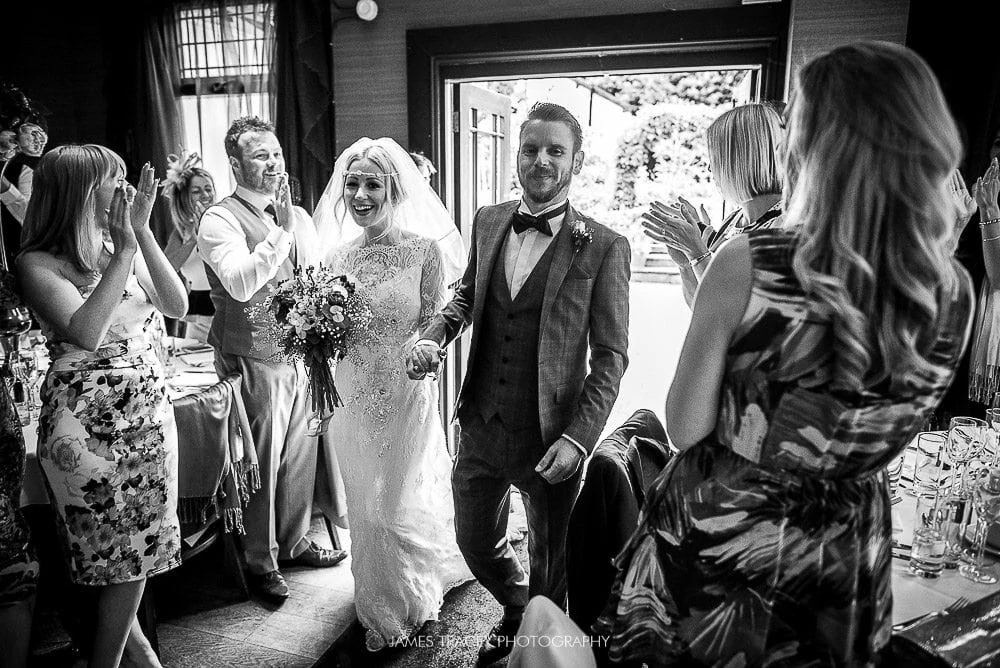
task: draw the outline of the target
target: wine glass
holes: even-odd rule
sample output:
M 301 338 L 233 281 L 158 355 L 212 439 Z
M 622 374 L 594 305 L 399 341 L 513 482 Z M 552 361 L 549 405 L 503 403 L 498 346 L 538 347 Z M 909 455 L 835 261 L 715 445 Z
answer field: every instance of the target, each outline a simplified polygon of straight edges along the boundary
M 39 405 L 36 399 L 38 374 L 37 356 L 34 350 L 20 350 L 18 356 L 18 374 L 23 384 L 26 396 L 25 401 L 29 418 L 35 420 L 38 416 L 38 411 Z
M 963 564 L 959 570 L 964 577 L 980 584 L 993 584 L 998 582 L 998 577 L 994 567 L 984 567 L 983 556 L 986 539 L 991 525 L 1000 519 L 1000 468 L 981 468 L 974 476 L 971 487 L 973 507 L 978 518 L 973 546 L 974 556 L 973 562 Z
M 986 409 L 986 420 L 989 426 L 988 432 L 987 445 L 984 451 L 983 456 L 986 464 L 990 466 L 995 466 L 1000 465 L 1000 407 Z
M 946 567 L 953 568 L 957 566 L 963 552 L 963 542 L 970 516 L 969 510 L 970 492 L 966 485 L 966 477 L 969 463 L 982 453 L 986 421 L 970 417 L 953 417 L 950 422 L 947 438 L 944 447 L 944 457 L 950 468 L 950 476 L 939 490 L 939 502 L 945 519 L 941 527 L 947 542 L 945 561 Z

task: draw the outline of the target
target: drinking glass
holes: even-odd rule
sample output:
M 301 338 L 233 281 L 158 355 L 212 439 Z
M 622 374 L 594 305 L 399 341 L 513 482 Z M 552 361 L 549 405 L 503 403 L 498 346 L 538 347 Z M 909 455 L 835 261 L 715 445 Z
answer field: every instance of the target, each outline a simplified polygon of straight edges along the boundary
M 996 408 L 991 408 L 986 410 L 986 420 L 988 424 L 987 437 L 987 441 L 984 449 L 983 458 L 984 462 L 989 466 L 996 466 L 1000 465 L 1000 407 Z
M 955 417 L 951 419 L 943 453 L 945 462 L 950 465 L 950 475 L 939 490 L 939 503 L 944 517 L 941 528 L 946 540 L 945 566 L 951 568 L 956 567 L 963 554 L 963 542 L 971 516 L 970 493 L 965 481 L 969 463 L 981 454 L 987 425 L 985 421 L 970 417 Z
M 926 495 L 936 496 L 941 470 L 941 455 L 946 438 L 945 434 L 941 432 L 924 432 L 917 435 L 913 484 L 909 491 L 914 496 Z
M 19 375 L 24 386 L 26 415 L 29 421 L 37 418 L 40 404 L 37 400 L 38 368 L 35 350 L 20 350 L 18 356 L 18 365 Z
M 977 518 L 976 532 L 973 544 L 973 561 L 962 565 L 959 570 L 963 576 L 978 583 L 991 584 L 998 582 L 998 577 L 994 568 L 984 566 L 983 556 L 986 539 L 991 525 L 1000 519 L 1000 468 L 983 468 L 977 472 L 971 483 L 972 502 Z
M 897 500 L 899 490 L 904 458 L 906 450 L 905 449 L 887 465 L 886 469 L 890 490 L 890 495 L 893 500 Z

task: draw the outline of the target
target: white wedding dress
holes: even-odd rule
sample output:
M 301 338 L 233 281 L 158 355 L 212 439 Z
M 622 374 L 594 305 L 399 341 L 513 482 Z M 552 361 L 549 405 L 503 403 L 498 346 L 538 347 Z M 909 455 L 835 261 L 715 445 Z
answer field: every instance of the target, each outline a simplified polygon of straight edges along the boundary
M 358 295 L 370 304 L 374 316 L 370 326 L 352 336 L 346 357 L 337 364 L 336 384 L 345 406 L 336 409 L 330 423 L 328 441 L 336 447 L 346 489 L 351 538 L 357 615 L 366 630 L 370 650 L 411 635 L 427 620 L 436 620 L 445 593 L 453 586 L 473 578 L 457 546 L 450 476 L 452 467 L 438 408 L 438 384 L 432 380 L 412 381 L 405 374 L 405 362 L 420 328 L 442 306 L 444 294 L 440 252 L 432 240 L 414 236 L 394 245 L 374 244 L 360 248 L 356 243 L 334 250 L 328 262 L 335 270 L 355 276 Z

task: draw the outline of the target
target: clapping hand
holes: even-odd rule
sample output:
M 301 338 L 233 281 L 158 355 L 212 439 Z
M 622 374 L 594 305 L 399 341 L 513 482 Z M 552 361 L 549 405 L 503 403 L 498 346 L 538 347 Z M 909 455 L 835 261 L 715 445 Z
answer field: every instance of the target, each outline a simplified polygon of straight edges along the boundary
M 157 181 L 154 177 L 154 169 L 148 161 L 143 167 L 137 187 L 127 186 L 130 195 L 131 213 L 131 223 L 134 230 L 137 234 L 143 230 L 148 228 L 151 212 L 156 199 L 156 191 Z
M 981 214 L 981 222 L 1000 218 L 1000 204 L 998 204 L 998 195 L 1000 195 L 1000 166 L 997 158 L 993 158 L 983 176 L 979 178 L 973 188 L 973 192 Z
M 550 484 L 560 483 L 571 477 L 577 470 L 583 458 L 580 450 L 571 442 L 564 437 L 560 437 L 557 441 L 550 446 L 535 468 L 536 472 Z
M 958 212 L 958 218 L 956 222 L 955 238 L 957 239 L 964 230 L 969 221 L 977 209 L 976 199 L 970 194 L 958 170 L 955 170 L 950 179 L 949 187 L 954 199 Z
M 288 173 L 283 173 L 279 178 L 279 183 L 276 195 L 275 207 L 277 219 L 277 224 L 287 232 L 294 233 L 296 224 L 288 181 Z
M 699 257 L 708 251 L 705 239 L 711 231 L 709 215 L 702 204 L 700 211 L 700 218 L 693 205 L 684 198 L 678 198 L 678 203 L 674 205 L 666 205 L 658 201 L 653 203 L 649 211 L 643 214 L 643 226 L 645 234 L 654 240 L 666 244 L 669 249 L 681 253 L 689 260 Z M 704 233 L 700 226 L 704 226 Z
M 114 248 L 115 254 L 131 252 L 135 252 L 138 245 L 133 221 L 132 200 L 135 190 L 126 184 L 120 184 L 116 189 L 111 201 L 108 211 L 108 220 L 109 232 Z

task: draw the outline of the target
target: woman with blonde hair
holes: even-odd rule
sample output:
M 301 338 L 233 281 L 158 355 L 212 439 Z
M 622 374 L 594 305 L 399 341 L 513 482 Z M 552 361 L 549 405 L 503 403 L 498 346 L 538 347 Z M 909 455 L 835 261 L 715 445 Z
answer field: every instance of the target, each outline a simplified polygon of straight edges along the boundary
M 198 250 L 197 241 L 200 220 L 205 211 L 216 202 L 216 192 L 213 176 L 201 166 L 201 157 L 196 153 L 179 156 L 173 155 L 168 156 L 169 166 L 162 193 L 167 200 L 173 226 L 164 252 L 171 265 L 180 273 L 188 290 L 189 309 L 183 320 L 186 324 L 184 336 L 206 342 L 215 311 L 210 296 L 210 289 L 204 263 Z
M 34 192 L 27 210 L 17 269 L 26 303 L 32 309 L 46 336 L 51 362 L 42 386 L 38 436 L 38 457 L 51 499 L 73 582 L 97 589 L 96 631 L 89 665 L 117 667 L 127 644 L 130 661 L 147 667 L 160 665 L 137 623 L 136 614 L 146 579 L 180 564 L 180 534 L 177 513 L 177 436 L 163 370 L 145 331 L 158 311 L 175 318 L 188 310 L 184 288 L 148 228 L 156 187 L 152 167 L 144 165 L 137 189 L 126 183 L 123 159 L 102 145 L 59 146 L 42 157 L 34 176 Z
M 738 234 L 781 224 L 782 181 L 776 152 L 784 139 L 784 128 L 780 112 L 771 103 L 754 103 L 736 107 L 720 115 L 705 131 L 710 168 L 715 182 L 725 200 L 736 208 L 723 221 L 718 230 L 713 229 L 703 204 L 700 208 L 700 217 L 694 206 L 681 196 L 675 205 L 667 205 L 657 201 L 643 217 L 644 232 L 652 239 L 666 244 L 669 254 L 678 266 L 685 299 L 690 306 L 699 282 L 714 252 L 727 240 Z
M 956 228 L 967 222 L 950 185 L 962 151 L 957 129 L 932 71 L 914 52 L 892 43 L 866 42 L 837 48 L 801 67 L 791 103 L 785 163 L 786 229 L 753 230 L 723 245 L 705 272 L 666 407 L 667 435 L 680 450 L 649 490 L 640 526 L 617 561 L 621 571 L 595 632 L 609 635 L 611 660 L 664 665 L 873 665 L 879 660 L 891 634 L 890 500 L 884 468 L 917 433 L 950 384 L 968 337 L 973 306 L 970 277 L 952 257 Z

